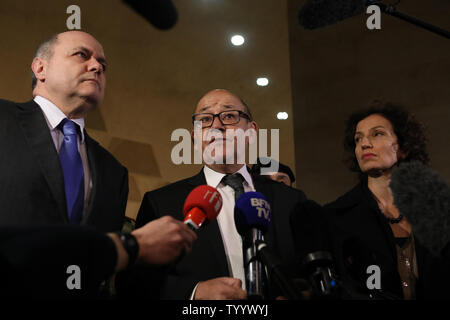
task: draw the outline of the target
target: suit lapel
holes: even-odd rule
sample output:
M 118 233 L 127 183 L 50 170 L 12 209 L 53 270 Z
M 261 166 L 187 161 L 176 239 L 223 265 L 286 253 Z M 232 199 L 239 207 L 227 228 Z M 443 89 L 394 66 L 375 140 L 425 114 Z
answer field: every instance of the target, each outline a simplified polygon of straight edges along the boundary
M 201 185 L 207 184 L 206 181 L 205 174 L 204 176 L 203 168 L 199 173 L 195 175 L 188 179 L 187 180 L 188 183 L 195 187 Z
M 203 238 L 208 242 L 211 249 L 211 254 L 217 259 L 221 274 L 230 275 L 232 270 L 229 270 L 224 248 L 223 241 L 219 227 L 216 219 L 200 230 L 198 235 L 199 239 Z M 188 180 L 188 183 L 194 186 L 197 186 L 207 184 L 203 169 L 199 173 Z
M 266 178 L 258 176 L 253 176 L 252 174 L 252 178 L 254 185 L 256 191 L 262 193 L 269 201 L 269 203 L 272 203 L 274 197 L 273 192 L 271 187 L 270 189 L 270 184 L 266 183 Z
M 19 108 L 17 116 L 19 124 L 23 131 L 26 139 L 31 149 L 33 157 L 35 158 L 39 165 L 53 195 L 57 203 L 61 217 L 64 221 L 68 223 L 63 177 L 58 155 L 45 118 L 39 106 L 33 100 L 26 103 L 18 104 Z
M 99 193 L 101 186 L 99 175 L 99 169 L 98 164 L 102 161 L 98 161 L 99 156 L 98 153 L 98 143 L 89 136 L 85 129 L 84 133 L 85 137 L 86 151 L 88 160 L 90 177 L 92 184 L 92 189 L 91 187 L 88 203 L 88 207 L 85 215 L 83 218 L 82 224 L 84 224 L 89 220 L 92 213 L 95 207 L 95 203 Z

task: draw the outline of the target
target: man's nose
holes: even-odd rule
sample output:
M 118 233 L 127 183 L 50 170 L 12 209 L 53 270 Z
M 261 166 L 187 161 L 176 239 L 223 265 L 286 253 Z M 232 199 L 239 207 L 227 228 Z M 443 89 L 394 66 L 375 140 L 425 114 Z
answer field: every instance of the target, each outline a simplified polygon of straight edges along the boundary
M 218 130 L 222 130 L 224 129 L 224 125 L 221 122 L 219 118 L 219 116 L 214 116 L 212 126 L 211 124 L 211 128 L 218 129 Z
M 103 66 L 98 60 L 93 57 L 91 57 L 90 61 L 89 59 L 88 69 L 89 71 L 99 73 L 97 74 L 101 74 L 103 71 Z

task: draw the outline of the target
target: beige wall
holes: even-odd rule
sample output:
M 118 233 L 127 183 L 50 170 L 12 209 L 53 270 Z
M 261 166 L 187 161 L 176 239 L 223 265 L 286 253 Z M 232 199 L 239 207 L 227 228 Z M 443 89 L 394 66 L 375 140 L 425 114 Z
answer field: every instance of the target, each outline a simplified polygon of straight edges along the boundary
M 299 0 L 288 0 L 291 65 L 297 176 L 299 185 L 312 198 L 322 203 L 330 202 L 350 188 L 355 182 L 355 176 L 346 169 L 342 162 L 342 146 L 344 123 L 350 113 L 367 105 L 372 99 L 380 98 L 402 104 L 414 113 L 429 129 L 431 166 L 442 174 L 446 180 L 450 182 L 450 40 L 429 32 L 390 16 L 382 15 L 382 30 L 369 31 L 365 26 L 367 15 L 361 15 L 321 29 L 308 31 L 298 25 L 297 11 L 305 1 Z M 450 31 L 450 2 L 441 0 L 411 0 L 402 2 L 397 6 L 400 11 Z
M 171 132 L 177 128 L 190 128 L 190 117 L 197 101 L 204 93 L 214 88 L 227 88 L 241 96 L 249 105 L 261 128 L 280 128 L 281 161 L 295 169 L 292 116 L 286 121 L 280 121 L 275 118 L 277 111 L 291 112 L 291 95 L 289 61 L 289 40 L 285 1 L 236 0 L 230 1 L 174 0 L 180 19 L 174 29 L 162 31 L 156 29 L 118 0 L 86 1 L 57 1 L 1 0 L 0 5 L 0 65 L 1 69 L 0 86 L 0 98 L 18 101 L 25 101 L 31 99 L 30 78 L 30 65 L 34 52 L 41 41 L 50 35 L 66 30 L 66 8 L 73 3 L 81 7 L 81 29 L 94 35 L 103 45 L 108 62 L 107 83 L 105 100 L 100 109 L 90 114 L 87 120 L 88 132 L 128 167 L 130 174 L 130 193 L 127 211 L 128 216 L 135 217 L 144 192 L 196 173 L 201 166 L 189 165 L 175 166 L 170 159 L 171 149 L 177 143 L 170 141 Z M 230 47 L 228 38 L 236 32 L 243 32 L 247 38 L 246 45 L 240 48 Z M 267 75 L 271 82 L 267 88 L 256 87 L 255 80 L 261 75 Z

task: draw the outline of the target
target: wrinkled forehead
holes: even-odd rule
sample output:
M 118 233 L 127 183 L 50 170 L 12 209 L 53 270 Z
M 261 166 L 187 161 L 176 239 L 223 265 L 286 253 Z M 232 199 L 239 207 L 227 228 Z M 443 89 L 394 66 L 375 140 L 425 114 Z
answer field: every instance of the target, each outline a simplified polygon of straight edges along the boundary
M 245 107 L 239 98 L 233 94 L 227 91 L 221 90 L 216 90 L 207 94 L 201 98 L 196 107 L 195 113 L 202 113 L 204 112 L 209 113 L 213 113 L 228 110 L 238 110 L 245 111 Z

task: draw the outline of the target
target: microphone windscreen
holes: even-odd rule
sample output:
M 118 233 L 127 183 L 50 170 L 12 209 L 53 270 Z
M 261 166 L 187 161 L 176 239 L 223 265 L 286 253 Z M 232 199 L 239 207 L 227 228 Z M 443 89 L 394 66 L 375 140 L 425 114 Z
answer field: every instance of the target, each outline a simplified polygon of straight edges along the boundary
M 165 30 L 172 28 L 176 23 L 178 19 L 177 11 L 174 5 L 171 0 L 124 0 L 124 2 L 130 6 L 133 10 L 144 18 L 154 26 L 158 29 Z
M 340 21 L 363 13 L 365 9 L 366 0 L 308 0 L 304 6 L 300 9 L 298 17 L 300 25 L 307 29 L 315 29 L 336 23 Z
M 402 163 L 392 171 L 390 186 L 392 191 L 395 205 L 411 224 L 414 236 L 419 240 L 419 242 L 436 255 L 440 255 L 441 250 L 450 242 L 450 190 L 448 184 L 437 172 L 417 161 Z
M 197 212 L 204 215 L 204 216 L 208 221 L 212 221 L 216 218 L 220 211 L 222 206 L 222 198 L 218 190 L 210 186 L 206 185 L 200 185 L 192 190 L 186 199 L 183 208 L 183 213 L 185 217 L 190 213 L 193 208 L 198 208 Z
M 263 233 L 267 231 L 269 227 L 271 218 L 271 209 L 268 201 L 263 194 L 256 192 L 246 192 L 239 197 L 235 204 L 234 213 L 235 224 L 238 232 L 241 235 L 245 235 L 248 230 L 255 228 L 262 231 Z

